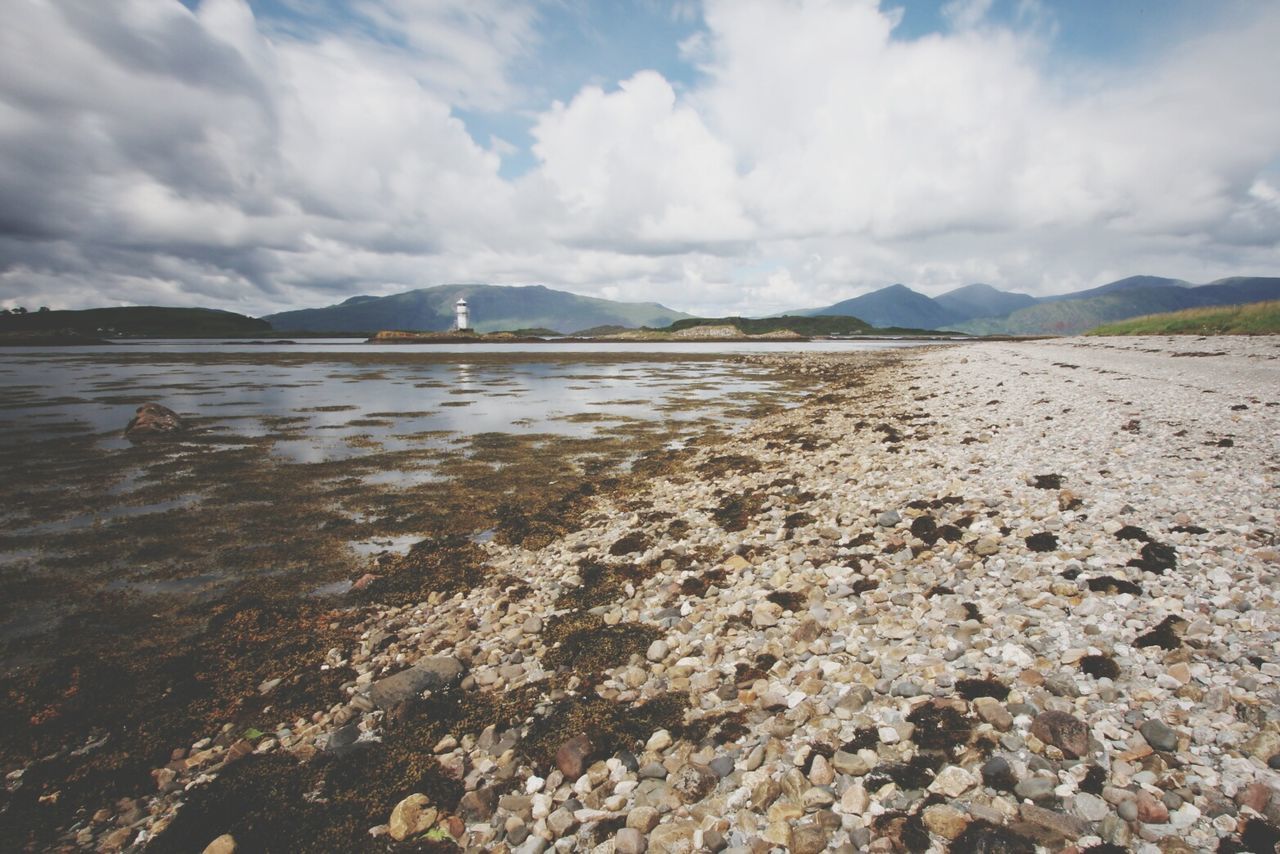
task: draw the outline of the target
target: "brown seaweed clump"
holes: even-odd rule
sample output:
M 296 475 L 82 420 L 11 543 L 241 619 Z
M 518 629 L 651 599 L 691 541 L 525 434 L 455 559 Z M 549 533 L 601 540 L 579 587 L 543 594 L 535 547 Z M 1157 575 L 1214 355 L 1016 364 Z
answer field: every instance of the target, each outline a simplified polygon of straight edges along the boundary
M 906 719 L 916 727 L 913 739 L 918 746 L 925 750 L 936 750 L 953 755 L 965 746 L 971 738 L 974 726 L 974 720 L 946 702 L 927 702 L 913 710 Z
M 589 613 L 577 612 L 550 619 L 542 632 L 544 640 L 550 647 L 543 660 L 549 668 L 568 668 L 585 678 L 628 662 L 633 655 L 643 655 L 651 643 L 661 637 L 661 631 L 655 627 L 638 623 L 622 623 L 607 625 L 601 617 Z

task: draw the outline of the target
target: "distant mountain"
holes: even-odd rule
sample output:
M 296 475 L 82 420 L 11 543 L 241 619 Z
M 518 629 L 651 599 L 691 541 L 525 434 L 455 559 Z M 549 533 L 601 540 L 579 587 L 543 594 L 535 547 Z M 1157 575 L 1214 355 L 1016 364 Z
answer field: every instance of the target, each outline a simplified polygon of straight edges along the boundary
M 1081 333 L 1099 325 L 1142 315 L 1200 307 L 1241 304 L 1280 299 L 1280 278 L 1238 277 L 1223 279 L 1202 286 L 1182 280 L 1152 276 L 1133 276 L 1082 291 L 1040 298 L 1021 293 L 1003 291 L 986 284 L 976 283 L 960 287 L 932 299 L 899 283 L 825 307 L 792 312 L 802 316 L 845 315 L 857 317 L 877 327 L 907 327 L 978 334 L 1060 335 Z
M 380 297 L 361 295 L 332 306 L 283 312 L 263 317 L 277 331 L 375 332 L 380 330 L 445 331 L 454 326 L 454 305 L 459 298 L 467 299 L 472 327 L 481 332 L 538 327 L 568 333 L 575 330 L 604 325 L 661 327 L 690 316 L 655 303 L 628 303 L 581 296 L 540 286 L 500 286 L 480 284 L 449 284 Z
M 29 334 L 68 331 L 78 335 L 104 338 L 115 337 L 239 337 L 269 334 L 272 328 L 264 321 L 228 311 L 200 308 L 184 308 L 145 306 L 131 306 L 72 310 L 39 311 L 22 314 L 0 314 L 0 332 Z
M 900 327 L 922 329 L 936 329 L 950 323 L 958 322 L 960 317 L 930 298 L 901 284 L 895 284 L 858 297 L 842 301 L 826 307 L 790 313 L 803 316 L 838 315 L 856 317 L 875 327 Z
M 1002 316 L 1037 303 L 1036 298 L 1026 294 L 1002 291 L 988 284 L 974 283 L 953 290 L 934 298 L 934 302 L 948 312 L 955 318 L 952 322 L 959 322 L 975 318 Z
M 1002 317 L 980 318 L 952 325 L 948 329 L 976 334 L 1079 334 L 1101 325 L 1144 315 L 1203 307 L 1244 304 L 1280 298 L 1280 277 L 1236 277 L 1198 286 L 1152 277 L 1136 277 L 1156 280 L 1154 285 L 1142 283 L 1117 286 L 1134 280 L 1126 280 L 1083 292 L 1086 296 L 1064 295 L 1046 299 Z
M 1079 300 L 1108 295 L 1124 291 L 1141 290 L 1148 290 L 1160 288 L 1191 288 L 1196 286 L 1183 280 L 1152 276 L 1139 275 L 1125 278 L 1090 289 L 1040 298 L 1039 302 L 1053 302 L 1071 300 Z

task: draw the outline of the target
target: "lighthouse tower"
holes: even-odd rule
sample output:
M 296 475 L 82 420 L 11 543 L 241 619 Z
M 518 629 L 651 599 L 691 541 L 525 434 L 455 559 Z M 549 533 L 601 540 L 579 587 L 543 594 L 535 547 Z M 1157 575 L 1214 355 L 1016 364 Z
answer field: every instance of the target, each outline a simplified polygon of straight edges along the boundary
M 456 331 L 466 331 L 470 329 L 468 307 L 466 300 L 461 298 L 455 303 L 456 319 L 455 327 Z

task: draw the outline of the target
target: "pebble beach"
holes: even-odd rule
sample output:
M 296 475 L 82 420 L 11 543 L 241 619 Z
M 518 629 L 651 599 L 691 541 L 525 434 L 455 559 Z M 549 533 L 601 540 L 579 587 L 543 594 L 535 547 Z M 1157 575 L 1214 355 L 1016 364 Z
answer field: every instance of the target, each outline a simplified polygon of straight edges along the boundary
M 887 353 L 743 356 L 820 376 L 823 386 L 803 403 L 703 445 L 637 489 L 596 495 L 577 529 L 535 549 L 484 541 L 485 582 L 408 607 L 375 608 L 346 647 L 335 647 L 317 668 L 350 667 L 358 674 L 331 706 L 247 740 L 228 729 L 176 751 L 172 765 L 156 770 L 157 792 L 124 821 L 105 809 L 75 837 L 87 849 L 254 851 L 260 827 L 210 808 L 210 792 L 257 762 L 340 763 L 369 745 L 411 745 L 426 766 L 421 790 L 388 794 L 384 822 L 360 831 L 372 850 L 671 852 L 972 851 L 1272 851 L 1280 838 L 1280 539 L 1280 339 L 1186 337 L 976 343 Z M 321 810 L 325 792 L 300 790 Z

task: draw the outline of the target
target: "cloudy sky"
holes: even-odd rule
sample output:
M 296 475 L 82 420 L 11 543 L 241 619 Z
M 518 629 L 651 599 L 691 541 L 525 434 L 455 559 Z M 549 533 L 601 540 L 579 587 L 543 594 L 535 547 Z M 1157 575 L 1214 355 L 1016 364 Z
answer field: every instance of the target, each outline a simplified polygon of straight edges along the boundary
M 0 306 L 205 305 L 256 314 L 451 282 L 534 283 L 614 299 L 654 300 L 697 313 L 762 313 L 830 303 L 897 281 L 933 294 L 976 280 L 1036 294 L 1065 292 L 1141 272 L 1204 281 L 1232 274 L 1280 275 L 1280 4 L 1266 0 L 600 0 L 7 0 L 0 36 Z

